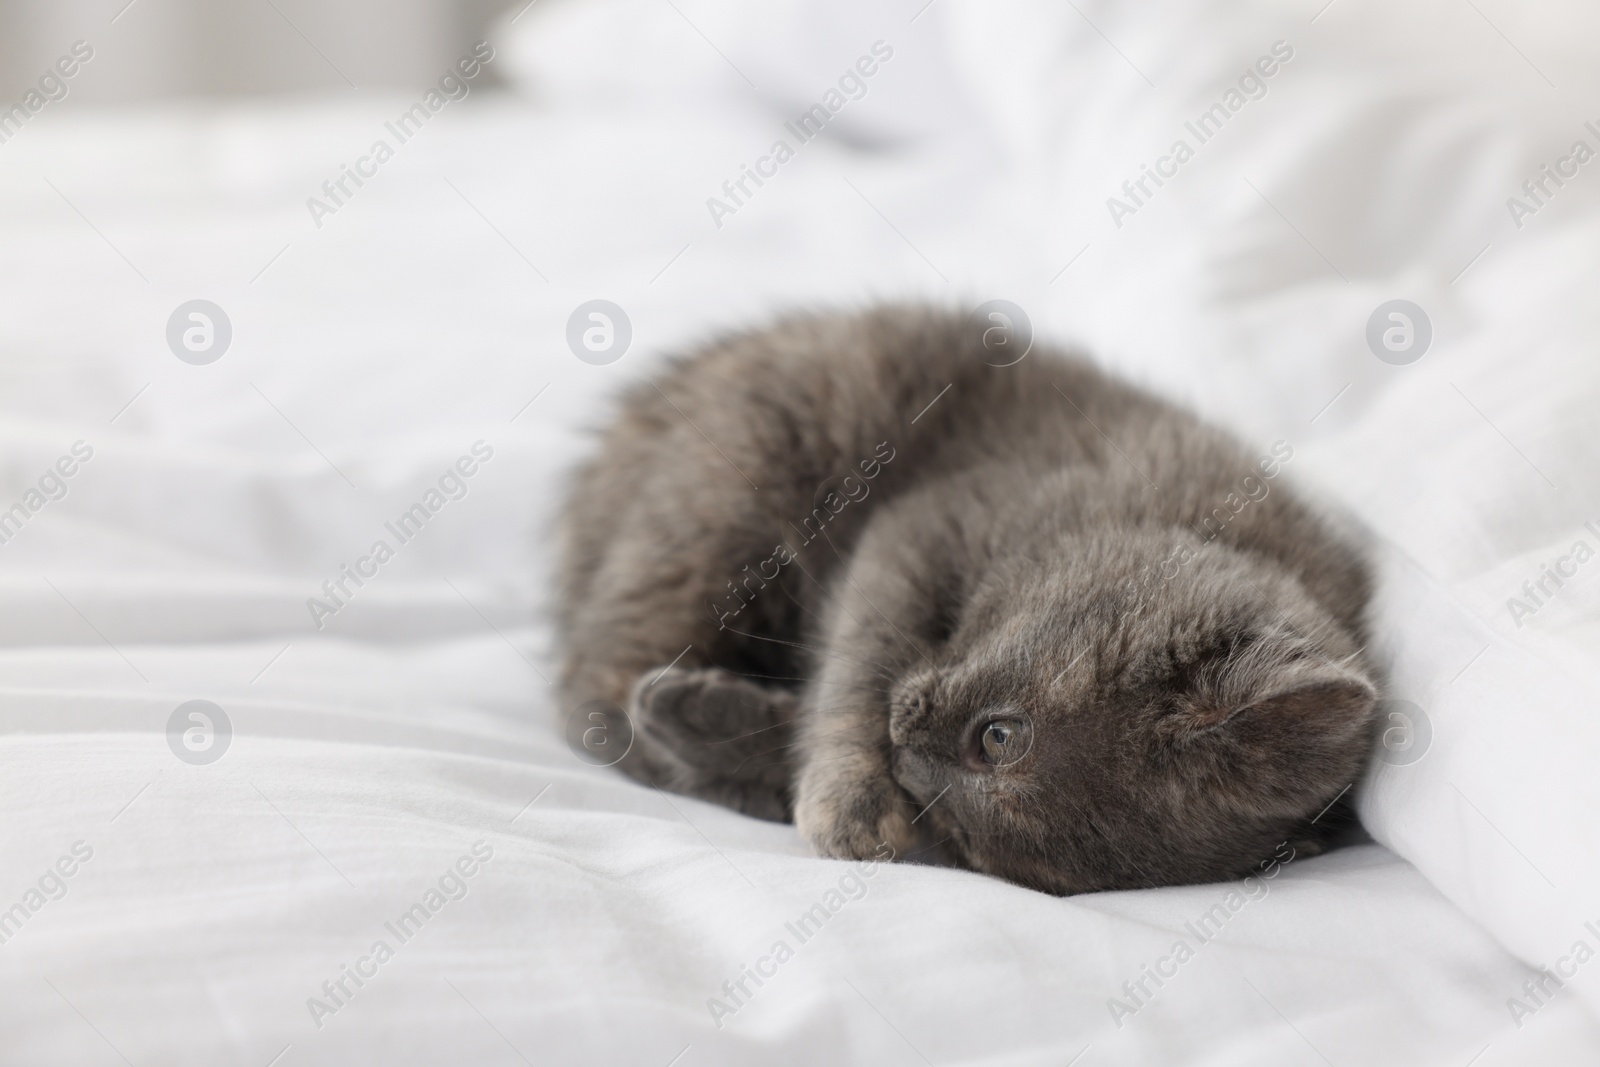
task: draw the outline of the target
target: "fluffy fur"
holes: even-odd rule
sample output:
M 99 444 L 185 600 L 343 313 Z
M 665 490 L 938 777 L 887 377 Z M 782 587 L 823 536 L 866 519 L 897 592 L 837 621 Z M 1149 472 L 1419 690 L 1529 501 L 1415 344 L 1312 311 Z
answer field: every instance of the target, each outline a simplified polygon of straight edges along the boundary
M 858 314 L 802 315 L 709 344 L 627 392 L 596 456 L 578 471 L 564 522 L 560 604 L 565 709 L 599 699 L 627 712 L 634 740 L 621 768 L 644 781 L 771 819 L 792 819 L 821 856 L 862 858 L 937 840 L 959 864 L 1054 893 L 1215 880 L 1241 875 L 1288 839 L 1304 854 L 1338 816 L 1321 814 L 1362 770 L 1376 689 L 1361 649 L 1369 578 L 1361 556 L 1275 477 L 1281 456 L 1260 458 L 1186 412 L 1042 345 L 1012 366 L 997 366 L 978 329 L 956 314 L 897 306 Z

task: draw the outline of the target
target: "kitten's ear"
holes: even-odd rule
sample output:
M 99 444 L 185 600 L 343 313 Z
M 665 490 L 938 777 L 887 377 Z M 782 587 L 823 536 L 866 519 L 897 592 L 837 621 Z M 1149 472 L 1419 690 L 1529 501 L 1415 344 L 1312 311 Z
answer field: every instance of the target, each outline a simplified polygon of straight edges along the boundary
M 1340 733 L 1365 726 L 1376 699 L 1376 688 L 1364 673 L 1345 663 L 1314 657 L 1274 662 L 1269 656 L 1246 656 L 1224 662 L 1219 668 L 1202 676 L 1170 722 L 1173 732 L 1182 737 L 1209 733 L 1226 727 L 1254 731 L 1320 726 Z

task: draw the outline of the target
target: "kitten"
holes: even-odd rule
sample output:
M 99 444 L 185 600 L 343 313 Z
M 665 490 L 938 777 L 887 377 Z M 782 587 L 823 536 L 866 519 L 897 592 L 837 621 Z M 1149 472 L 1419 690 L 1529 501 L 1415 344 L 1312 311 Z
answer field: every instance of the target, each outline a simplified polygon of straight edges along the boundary
M 1324 814 L 1361 772 L 1370 741 L 1376 684 L 1362 652 L 1370 578 L 1361 556 L 1275 478 L 1290 448 L 1257 460 L 1218 429 L 1077 359 L 1037 346 L 1020 361 L 998 359 L 968 319 L 929 308 L 886 307 L 859 314 L 801 315 L 709 344 L 627 393 L 597 455 L 579 470 L 564 521 L 559 620 L 564 641 L 563 706 L 609 707 L 609 724 L 633 738 L 620 767 L 640 780 L 769 819 L 791 818 L 821 856 L 859 859 L 937 839 L 957 863 L 1054 894 L 1216 880 L 1243 875 L 1287 839 L 1312 852 L 1333 818 Z

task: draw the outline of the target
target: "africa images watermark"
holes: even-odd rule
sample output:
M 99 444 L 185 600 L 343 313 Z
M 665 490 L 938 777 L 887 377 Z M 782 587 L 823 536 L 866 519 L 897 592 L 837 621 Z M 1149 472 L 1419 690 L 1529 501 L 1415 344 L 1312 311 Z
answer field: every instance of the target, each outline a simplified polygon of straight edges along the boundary
M 796 956 L 796 947 L 813 940 L 829 920 L 849 903 L 863 899 L 869 891 L 867 880 L 875 875 L 880 864 L 894 859 L 894 849 L 884 841 L 870 859 L 861 861 L 839 878 L 836 885 L 826 890 L 818 901 L 794 919 L 784 923 L 784 930 L 794 939 L 795 947 L 785 938 L 775 940 L 768 952 L 747 965 L 742 965 L 738 976 L 722 982 L 722 997 L 711 996 L 706 1003 L 712 1021 L 720 1031 L 726 1019 L 735 1015 L 752 1000 L 756 992 L 777 975 L 779 968 Z
M 94 455 L 93 447 L 80 440 L 73 443 L 68 454 L 61 455 L 39 478 L 36 486 L 26 490 L 19 501 L 0 513 L 0 545 L 9 543 L 29 520 L 49 504 L 65 498 L 70 490 L 69 481 Z
M 38 78 L 37 86 L 28 90 L 20 101 L 0 110 L 0 144 L 5 143 L 21 131 L 22 127 L 49 104 L 64 100 L 70 93 L 69 80 L 78 74 L 83 64 L 87 64 L 94 56 L 94 48 L 82 39 L 72 43 L 69 53 L 58 58 L 51 68 Z
M 1267 81 L 1295 56 L 1294 48 L 1282 39 L 1271 45 L 1270 54 L 1262 56 L 1239 77 L 1237 88 L 1230 87 L 1218 102 L 1213 104 L 1192 121 L 1185 121 L 1184 126 L 1197 142 L 1192 147 L 1186 137 L 1176 138 L 1168 153 L 1157 158 L 1154 165 L 1141 164 L 1141 174 L 1122 183 L 1123 199 L 1113 195 L 1105 201 L 1111 220 L 1119 230 L 1125 217 L 1134 215 L 1154 197 L 1154 191 L 1179 174 L 1179 169 L 1196 155 L 1197 149 L 1217 135 L 1226 123 L 1250 101 L 1264 98 L 1268 93 Z M 1156 189 L 1149 188 L 1152 181 Z
M 178 759 L 193 766 L 204 766 L 215 762 L 223 757 L 230 746 L 233 734 L 231 719 L 223 708 L 211 701 L 197 698 L 180 704 L 169 716 L 166 731 L 169 748 Z
M 462 500 L 469 492 L 469 481 L 494 455 L 494 449 L 482 439 L 473 443 L 469 455 L 462 455 L 439 476 L 436 487 L 430 487 L 418 501 L 392 521 L 385 521 L 384 526 L 397 542 L 393 547 L 383 538 L 376 540 L 367 554 L 358 558 L 353 565 L 341 563 L 338 575 L 322 583 L 323 598 L 307 598 L 306 605 L 317 630 L 323 629 L 327 619 L 341 611 L 364 585 L 379 574 L 382 566 L 394 558 L 398 547 L 412 541 L 425 525 L 450 502 Z
M 33 916 L 48 904 L 64 898 L 69 890 L 68 882 L 94 855 L 93 848 L 81 839 L 71 845 L 68 853 L 61 856 L 23 894 L 21 899 L 0 913 L 0 945 L 9 942 Z
M 395 141 L 393 147 L 386 138 L 375 139 L 366 155 L 358 157 L 353 165 L 341 164 L 340 173 L 321 184 L 325 199 L 314 196 L 307 199 L 306 206 L 317 229 L 322 228 L 324 218 L 338 213 L 367 181 L 377 176 L 379 167 L 394 158 L 398 146 L 404 145 L 421 130 L 424 125 L 449 102 L 463 100 L 470 92 L 470 82 L 495 56 L 494 50 L 486 41 L 480 41 L 449 70 L 442 75 L 436 88 L 429 88 L 420 100 L 384 126 Z M 353 181 L 355 190 L 348 186 Z
M 850 504 L 864 500 L 871 491 L 869 484 L 896 455 L 896 450 L 886 441 L 875 446 L 873 456 L 859 461 L 860 477 L 852 472 L 826 480 L 819 489 L 820 498 L 810 514 L 801 520 L 801 526 L 788 523 L 801 537 L 799 544 L 803 548 L 823 534 L 824 528 Z M 738 585 L 731 579 L 727 584 L 730 591 L 728 598 L 736 606 L 713 605 L 712 610 L 719 620 L 719 629 L 726 629 L 728 619 L 738 616 L 766 585 L 778 577 L 783 567 L 797 559 L 798 552 L 785 541 L 775 546 L 773 554 L 756 564 L 755 573 L 747 563 L 743 568 L 744 576 Z M 825 488 L 836 479 L 839 483 L 838 489 Z
M 342 964 L 335 977 L 324 982 L 321 989 L 322 996 L 307 997 L 306 1006 L 317 1028 L 322 1029 L 326 1019 L 347 1007 L 366 983 L 377 976 L 380 968 L 394 957 L 398 947 L 407 943 L 419 933 L 424 925 L 451 903 L 464 899 L 470 891 L 469 881 L 494 855 L 493 847 L 481 839 L 471 845 L 470 853 L 461 855 L 417 901 L 395 919 L 384 923 L 384 928 L 395 940 L 393 947 L 385 937 L 376 939 L 367 953 L 359 957 L 351 964 Z
M 1297 857 L 1295 849 L 1285 841 L 1277 846 L 1272 857 L 1258 864 L 1258 869 L 1243 880 L 1243 888 L 1229 888 L 1222 901 L 1212 906 L 1195 919 L 1184 923 L 1184 930 L 1195 940 L 1192 946 L 1188 938 L 1179 937 L 1168 952 L 1152 964 L 1142 964 L 1139 976 L 1124 982 L 1122 988 L 1126 999 L 1108 998 L 1107 1007 L 1117 1028 L 1122 1029 L 1123 1021 L 1149 1005 L 1167 981 L 1175 978 L 1184 964 L 1195 958 L 1200 948 L 1217 937 L 1228 922 L 1248 904 L 1264 899 L 1271 891 L 1267 882 Z
M 1518 230 L 1523 228 L 1528 218 L 1537 214 L 1567 183 L 1579 176 L 1580 168 L 1596 156 L 1596 150 L 1586 140 L 1578 139 L 1569 148 L 1567 153 L 1557 158 L 1553 164 L 1543 164 L 1536 175 L 1522 184 L 1523 197 L 1512 196 L 1507 199 L 1506 204 L 1512 222 Z M 1584 124 L 1586 130 L 1600 142 L 1600 129 L 1593 120 Z
M 754 195 L 748 184 L 752 182 L 758 189 L 777 174 L 780 167 L 795 157 L 797 148 L 819 136 L 830 120 L 842 111 L 849 102 L 863 99 L 869 88 L 867 80 L 878 72 L 881 64 L 889 62 L 894 53 L 893 48 L 881 39 L 871 45 L 870 54 L 862 56 L 838 78 L 836 88 L 830 87 L 816 103 L 794 120 L 784 124 L 784 130 L 796 140 L 793 148 L 785 137 L 776 140 L 765 155 L 758 157 L 753 164 L 741 164 L 740 173 L 722 184 L 723 199 L 715 196 L 708 198 L 705 204 L 717 229 L 723 228 L 725 217 L 733 215 Z
M 1233 519 L 1252 503 L 1259 503 L 1270 494 L 1269 482 L 1279 474 L 1282 468 L 1294 456 L 1293 447 L 1282 439 L 1272 445 L 1269 455 L 1260 458 L 1256 465 L 1262 476 L 1258 478 L 1253 474 L 1244 476 L 1239 483 L 1239 492 L 1230 492 L 1219 506 L 1202 520 L 1206 544 L 1214 540 Z M 1160 572 L 1163 578 L 1169 580 L 1177 577 L 1183 567 L 1195 557 L 1195 551 L 1187 545 L 1180 544 L 1175 546 L 1171 555 L 1161 561 Z
M 1521 590 L 1523 597 L 1512 596 L 1507 599 L 1507 607 L 1516 628 L 1522 628 L 1524 619 L 1535 615 L 1567 582 L 1578 575 L 1580 566 L 1594 558 L 1596 551 L 1586 539 L 1579 538 L 1565 554 L 1548 563 L 1541 564 L 1541 575 L 1523 583 Z M 1600 543 L 1600 529 L 1594 521 L 1586 521 L 1583 528 Z
M 1595 957 L 1596 951 L 1587 940 L 1579 938 L 1571 947 L 1568 953 L 1557 958 L 1551 966 L 1539 968 L 1539 977 L 1526 979 L 1521 987 L 1525 998 L 1507 997 L 1506 1005 L 1512 1019 L 1520 1030 L 1524 1025 L 1524 1019 L 1536 1014 L 1551 1001 L 1557 992 L 1578 973 L 1579 968 Z M 1600 942 L 1600 929 L 1594 921 L 1585 921 L 1584 929 Z

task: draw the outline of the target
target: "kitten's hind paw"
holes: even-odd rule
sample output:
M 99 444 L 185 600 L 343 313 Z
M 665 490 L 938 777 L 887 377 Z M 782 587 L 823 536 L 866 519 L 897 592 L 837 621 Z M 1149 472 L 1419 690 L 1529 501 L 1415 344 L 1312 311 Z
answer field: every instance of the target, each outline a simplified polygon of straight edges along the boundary
M 791 693 L 758 685 L 718 668 L 672 668 L 639 678 L 630 700 L 637 725 L 654 741 L 673 752 L 680 761 L 703 772 L 734 778 L 753 776 L 786 762 L 795 701 Z
M 917 842 L 910 803 L 890 778 L 864 777 L 852 780 L 831 770 L 821 775 L 814 769 L 801 779 L 795 813 L 797 828 L 821 857 L 841 859 L 887 859 L 909 852 Z
M 635 685 L 630 702 L 632 717 L 641 737 L 662 770 L 657 782 L 671 789 L 728 806 L 762 819 L 786 821 L 790 813 L 791 743 L 795 698 L 792 693 L 755 684 L 737 675 L 714 668 L 671 668 L 642 675 Z

